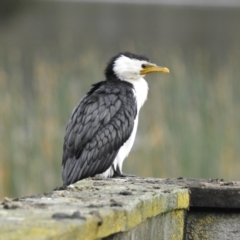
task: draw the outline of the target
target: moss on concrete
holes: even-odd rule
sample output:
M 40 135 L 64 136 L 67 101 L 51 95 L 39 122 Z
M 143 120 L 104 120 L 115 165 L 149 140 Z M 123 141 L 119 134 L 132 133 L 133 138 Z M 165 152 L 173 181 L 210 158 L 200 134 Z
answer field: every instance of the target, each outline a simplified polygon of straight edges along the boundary
M 203 208 L 201 211 L 193 211 L 188 212 L 186 220 L 186 232 L 185 239 L 188 240 L 197 239 L 195 240 L 200 240 L 204 239 L 209 240 L 215 239 L 222 240 L 230 239 L 228 240 L 236 239 L 240 239 L 240 215 L 238 211 L 235 212 L 231 211 L 222 211 L 212 209 L 205 212 Z
M 120 232 L 126 232 L 136 227 L 140 224 L 161 215 L 167 214 L 171 217 L 166 228 L 172 231 L 173 239 L 178 239 L 183 234 L 184 216 L 184 210 L 188 208 L 189 200 L 188 189 L 174 185 L 163 184 L 160 179 L 127 178 L 129 179 L 113 179 L 97 180 L 89 179 L 83 180 L 77 183 L 71 188 L 42 195 L 22 198 L 11 201 L 20 203 L 16 209 L 5 209 L 12 204 L 4 202 L 0 209 L 0 235 L 2 239 L 99 239 Z

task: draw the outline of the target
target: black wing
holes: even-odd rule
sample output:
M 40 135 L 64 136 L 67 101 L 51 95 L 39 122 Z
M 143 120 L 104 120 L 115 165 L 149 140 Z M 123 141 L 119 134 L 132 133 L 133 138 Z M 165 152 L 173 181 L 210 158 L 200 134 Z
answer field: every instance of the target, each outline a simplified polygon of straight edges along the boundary
M 62 166 L 63 164 L 62 175 L 64 185 L 68 185 L 84 178 L 90 177 L 104 172 L 111 166 L 120 148 L 129 137 L 133 129 L 134 122 L 137 112 L 137 107 L 136 100 L 133 93 L 133 87 L 130 83 L 117 81 L 112 82 L 104 81 L 93 85 L 93 87 L 74 110 L 66 128 L 66 134 L 64 140 Z

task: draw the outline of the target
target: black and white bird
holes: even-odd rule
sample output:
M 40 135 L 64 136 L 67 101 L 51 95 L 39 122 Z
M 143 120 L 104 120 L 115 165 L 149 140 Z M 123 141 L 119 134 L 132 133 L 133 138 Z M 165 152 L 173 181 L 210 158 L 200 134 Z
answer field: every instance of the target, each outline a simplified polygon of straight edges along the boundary
M 63 185 L 67 186 L 87 177 L 123 177 L 128 175 L 122 173 L 123 160 L 127 157 L 133 145 L 136 134 L 138 123 L 139 112 L 147 98 L 148 90 L 148 85 L 144 78 L 145 75 L 153 72 L 158 72 L 169 73 L 167 68 L 158 66 L 145 57 L 127 52 L 123 52 L 113 57 L 109 62 L 105 70 L 105 80 L 94 84 L 90 90 L 75 108 L 67 125 L 63 148 L 62 169 L 62 173 Z

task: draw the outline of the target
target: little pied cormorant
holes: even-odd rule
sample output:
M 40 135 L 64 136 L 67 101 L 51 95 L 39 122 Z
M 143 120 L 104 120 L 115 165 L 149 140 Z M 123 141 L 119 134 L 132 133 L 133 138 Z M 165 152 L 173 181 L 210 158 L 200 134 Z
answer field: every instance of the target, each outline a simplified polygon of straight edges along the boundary
M 63 185 L 67 186 L 87 177 L 123 177 L 128 175 L 122 173 L 122 165 L 124 160 L 128 155 L 133 145 L 137 129 L 139 112 L 147 98 L 148 90 L 148 84 L 143 78 L 147 73 L 158 72 L 169 73 L 168 69 L 154 64 L 146 57 L 126 52 L 117 54 L 110 60 L 105 70 L 105 74 L 106 80 L 94 84 L 90 90 L 75 108 L 67 125 L 63 148 L 62 171 Z

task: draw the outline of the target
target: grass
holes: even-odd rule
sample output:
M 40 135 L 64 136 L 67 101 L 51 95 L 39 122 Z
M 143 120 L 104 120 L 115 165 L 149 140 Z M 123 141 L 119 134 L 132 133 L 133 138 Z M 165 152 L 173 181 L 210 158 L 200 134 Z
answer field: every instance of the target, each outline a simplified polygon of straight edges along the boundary
M 139 131 L 133 149 L 124 165 L 125 173 L 131 173 L 141 176 L 168 177 L 221 178 L 228 180 L 239 180 L 240 158 L 240 81 L 239 58 L 232 53 L 228 57 L 224 66 L 211 69 L 212 64 L 207 54 L 198 50 L 192 58 L 187 60 L 180 51 L 175 51 L 164 60 L 165 66 L 170 68 L 171 73 L 167 75 L 153 75 L 147 77 L 149 84 L 149 98 L 141 112 L 140 117 Z M 61 184 L 61 163 L 62 147 L 66 124 L 73 108 L 89 88 L 91 84 L 102 79 L 101 74 L 106 63 L 101 60 L 104 56 L 97 51 L 87 51 L 79 57 L 70 60 L 58 61 L 52 61 L 45 57 L 36 57 L 33 63 L 32 81 L 28 82 L 24 79 L 24 70 L 21 64 L 21 52 L 13 49 L 0 64 L 0 116 L 0 179 L 1 183 L 0 198 L 7 196 L 19 196 L 48 191 Z M 158 51 L 147 54 L 158 63 L 163 62 Z

